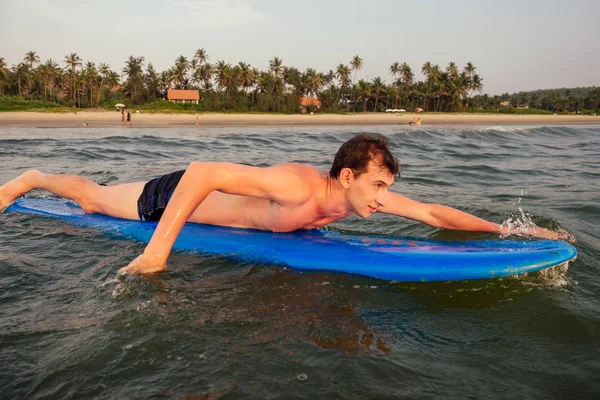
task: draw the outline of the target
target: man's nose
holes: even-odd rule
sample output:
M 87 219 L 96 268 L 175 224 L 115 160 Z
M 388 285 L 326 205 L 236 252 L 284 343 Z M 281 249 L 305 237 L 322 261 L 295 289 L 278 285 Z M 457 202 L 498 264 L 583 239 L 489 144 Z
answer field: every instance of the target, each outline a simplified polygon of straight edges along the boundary
M 384 207 L 387 203 L 387 192 L 385 191 L 383 191 L 379 193 L 376 199 L 377 204 L 382 207 Z

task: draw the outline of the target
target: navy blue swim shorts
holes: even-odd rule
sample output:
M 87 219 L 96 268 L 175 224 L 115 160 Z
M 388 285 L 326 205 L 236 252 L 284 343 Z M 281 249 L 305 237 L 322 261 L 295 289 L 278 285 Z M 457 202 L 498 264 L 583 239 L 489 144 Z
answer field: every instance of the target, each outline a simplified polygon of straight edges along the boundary
M 180 170 L 151 180 L 146 183 L 137 203 L 138 213 L 140 220 L 147 221 L 159 221 L 174 191 L 185 171 L 186 170 Z

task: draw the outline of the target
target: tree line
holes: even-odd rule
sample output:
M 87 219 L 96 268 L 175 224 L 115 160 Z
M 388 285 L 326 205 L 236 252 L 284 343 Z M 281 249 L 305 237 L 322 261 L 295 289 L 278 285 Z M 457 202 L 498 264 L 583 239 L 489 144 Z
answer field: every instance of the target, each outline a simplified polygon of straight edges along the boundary
M 517 108 L 521 109 L 528 108 L 547 111 L 554 113 L 564 112 L 571 113 L 579 113 L 592 112 L 596 113 L 600 111 L 600 87 L 583 87 L 579 88 L 568 88 L 530 91 L 511 94 L 506 93 L 501 95 L 491 96 L 485 94 L 473 97 L 471 103 L 473 107 L 481 109 L 499 109 L 504 107 Z
M 124 102 L 129 106 L 137 106 L 164 100 L 169 89 L 199 89 L 202 100 L 200 105 L 185 106 L 207 111 L 250 111 L 295 113 L 300 111 L 300 97 L 318 97 L 325 112 L 380 112 L 389 109 L 421 110 L 435 112 L 464 111 L 470 109 L 492 110 L 499 107 L 505 97 L 482 95 L 484 81 L 476 72 L 476 67 L 470 62 L 460 69 L 453 61 L 444 67 L 426 61 L 420 69 L 425 80 L 416 80 L 413 68 L 406 63 L 394 62 L 389 68 L 389 83 L 379 76 L 369 81 L 360 79 L 356 82 L 356 76 L 365 64 L 358 54 L 347 64 L 342 63 L 327 72 L 319 72 L 312 68 L 302 71 L 292 66 L 287 66 L 279 56 L 269 60 L 267 70 L 261 70 L 245 62 L 231 64 L 222 60 L 212 63 L 205 49 L 199 48 L 191 57 L 179 56 L 171 67 L 161 73 L 142 57 L 129 56 L 120 74 L 104 63 L 85 62 L 75 53 L 66 54 L 61 65 L 52 59 L 42 62 L 36 52 L 28 51 L 21 62 L 9 68 L 4 58 L 0 58 L 0 95 L 9 95 L 28 100 L 43 100 L 66 106 L 82 108 L 109 107 L 117 102 Z M 530 99 L 533 106 L 549 109 L 560 110 L 594 105 L 595 100 L 563 103 L 561 99 L 544 102 L 542 97 Z

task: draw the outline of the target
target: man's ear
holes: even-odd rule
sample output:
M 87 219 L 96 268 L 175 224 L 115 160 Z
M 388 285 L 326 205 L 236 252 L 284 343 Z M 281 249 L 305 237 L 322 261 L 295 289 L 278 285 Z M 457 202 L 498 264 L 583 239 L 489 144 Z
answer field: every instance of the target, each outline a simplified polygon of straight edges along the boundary
M 354 179 L 354 175 L 352 170 L 349 168 L 343 168 L 340 172 L 339 181 L 345 189 L 348 189 L 352 180 Z

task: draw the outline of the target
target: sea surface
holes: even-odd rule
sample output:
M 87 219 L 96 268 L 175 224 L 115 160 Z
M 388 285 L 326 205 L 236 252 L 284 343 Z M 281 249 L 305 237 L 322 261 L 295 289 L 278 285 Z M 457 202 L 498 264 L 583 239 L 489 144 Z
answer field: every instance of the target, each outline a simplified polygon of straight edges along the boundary
M 54 173 L 76 173 L 106 185 L 147 179 L 185 167 L 191 161 L 231 161 L 263 166 L 290 161 L 308 163 L 327 170 L 340 144 L 359 132 L 379 132 L 390 138 L 392 151 L 401 159 L 401 176 L 392 189 L 419 201 L 442 203 L 499 223 L 534 223 L 550 229 L 564 228 L 577 238 L 578 258 L 567 266 L 519 277 L 442 283 L 401 283 L 334 273 L 303 273 L 275 266 L 238 262 L 208 254 L 173 253 L 166 272 L 152 277 L 115 281 L 116 272 L 143 251 L 144 244 L 115 238 L 49 218 L 11 213 L 0 215 L 0 399 L 249 399 L 522 398 L 541 399 L 599 399 L 600 393 L 600 126 L 421 127 L 223 128 L 70 129 L 0 128 L 0 184 L 31 168 Z M 501 238 L 487 234 L 443 231 L 400 218 L 377 214 L 367 220 L 351 217 L 328 228 L 353 233 L 459 240 Z M 29 197 L 52 198 L 47 192 L 33 191 Z

